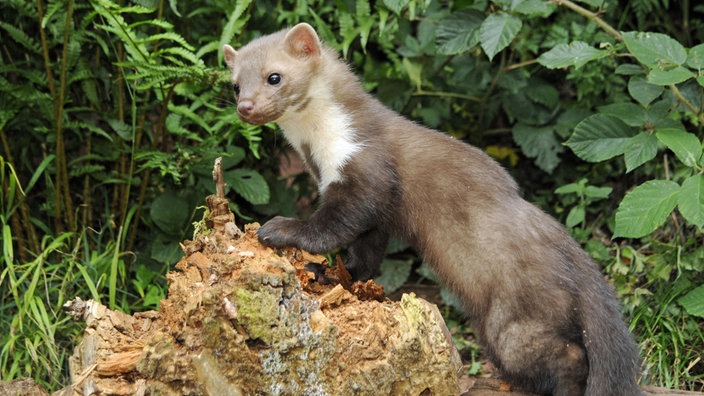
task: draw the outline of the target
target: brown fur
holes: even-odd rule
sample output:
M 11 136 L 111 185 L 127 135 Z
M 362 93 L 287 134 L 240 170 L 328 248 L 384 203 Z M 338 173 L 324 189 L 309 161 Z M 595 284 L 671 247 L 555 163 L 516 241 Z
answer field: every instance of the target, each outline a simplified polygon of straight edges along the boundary
M 329 101 L 339 105 L 349 117 L 348 136 L 356 146 L 349 158 L 338 164 L 342 175 L 329 184 L 322 184 L 319 208 L 307 221 L 277 217 L 266 223 L 259 231 L 260 241 L 271 246 L 296 246 L 318 254 L 342 246 L 349 246 L 348 267 L 358 280 L 373 276 L 382 260 L 389 235 L 398 235 L 408 240 L 437 272 L 443 284 L 458 293 L 487 354 L 507 379 L 544 394 L 601 396 L 641 394 L 635 380 L 638 373 L 638 351 L 621 318 L 613 290 L 604 280 L 598 268 L 555 220 L 519 196 L 517 186 L 507 172 L 481 150 L 416 124 L 392 112 L 363 90 L 360 83 L 333 51 L 321 45 L 313 29 L 305 24 L 255 40 L 238 52 L 227 46 L 224 53 L 240 91 L 237 108 L 243 120 L 254 123 L 277 121 L 291 142 L 301 141 L 299 150 L 319 180 L 327 164 L 316 157 L 309 145 L 322 146 L 315 138 L 320 129 L 300 129 L 292 120 L 326 117 Z M 283 75 L 283 83 L 272 86 L 265 81 L 272 72 Z M 317 95 L 329 95 L 324 102 Z

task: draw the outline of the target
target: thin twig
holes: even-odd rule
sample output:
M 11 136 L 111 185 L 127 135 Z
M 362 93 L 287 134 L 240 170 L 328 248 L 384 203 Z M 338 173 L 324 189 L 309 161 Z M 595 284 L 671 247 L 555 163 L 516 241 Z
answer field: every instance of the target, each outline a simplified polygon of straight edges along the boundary
M 563 5 L 566 7 L 591 20 L 599 26 L 606 32 L 611 35 L 619 41 L 623 41 L 623 37 L 620 32 L 615 29 L 602 19 L 595 13 L 588 10 L 576 4 L 569 0 L 552 0 L 553 3 L 559 5 Z

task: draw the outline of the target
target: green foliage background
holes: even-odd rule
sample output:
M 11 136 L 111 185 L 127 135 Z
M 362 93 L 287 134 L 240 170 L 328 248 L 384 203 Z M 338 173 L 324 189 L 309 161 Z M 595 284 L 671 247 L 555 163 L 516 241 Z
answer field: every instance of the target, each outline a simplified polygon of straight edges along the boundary
M 314 25 L 324 41 L 339 50 L 378 98 L 402 114 L 484 148 L 515 175 L 527 198 L 564 221 L 571 233 L 601 265 L 616 286 L 645 360 L 642 382 L 694 389 L 704 388 L 704 285 L 704 159 L 702 152 L 704 113 L 704 6 L 689 1 L 649 0 L 615 1 L 472 0 L 228 1 L 36 1 L 8 0 L 0 3 L 0 224 L 2 228 L 3 266 L 0 273 L 0 374 L 3 380 L 29 375 L 54 390 L 66 384 L 66 359 L 81 329 L 64 314 L 62 304 L 76 296 L 99 300 L 114 308 L 131 311 L 155 308 L 166 293 L 164 275 L 180 256 L 179 241 L 189 237 L 203 198 L 212 192 L 210 171 L 214 157 L 224 156 L 225 175 L 234 209 L 242 222 L 263 221 L 275 214 L 303 216 L 297 204 L 311 197 L 311 187 L 302 174 L 290 182 L 279 175 L 279 158 L 286 153 L 285 143 L 273 124 L 256 128 L 239 122 L 220 49 L 226 42 L 238 47 L 258 36 L 304 21 Z M 380 278 L 390 288 L 434 277 L 400 242 L 392 244 Z

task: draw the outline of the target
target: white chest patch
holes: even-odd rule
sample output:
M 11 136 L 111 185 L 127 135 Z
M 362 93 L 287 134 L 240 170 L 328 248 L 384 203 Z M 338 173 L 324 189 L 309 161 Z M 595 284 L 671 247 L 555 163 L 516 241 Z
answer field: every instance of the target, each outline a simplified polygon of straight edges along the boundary
M 298 153 L 304 158 L 303 145 L 308 146 L 312 160 L 320 173 L 320 178 L 318 188 L 322 194 L 331 183 L 343 180 L 342 168 L 351 157 L 362 148 L 362 144 L 354 142 L 354 136 L 355 132 L 351 125 L 351 116 L 345 113 L 342 107 L 333 101 L 314 97 L 302 112 L 296 112 L 290 108 L 280 119 L 276 121 L 283 130 L 287 139 Z M 315 89 L 310 94 L 315 95 Z M 324 98 L 329 95 L 320 95 Z

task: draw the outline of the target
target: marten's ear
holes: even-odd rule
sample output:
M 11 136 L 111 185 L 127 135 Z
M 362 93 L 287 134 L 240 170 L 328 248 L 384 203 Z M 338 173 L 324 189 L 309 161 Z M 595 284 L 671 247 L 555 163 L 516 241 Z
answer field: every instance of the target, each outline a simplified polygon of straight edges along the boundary
M 310 57 L 315 57 L 321 55 L 321 44 L 317 34 L 313 28 L 308 23 L 299 23 L 288 31 L 284 39 L 285 45 L 285 50 L 292 56 L 301 58 Z
M 223 47 L 223 51 L 225 62 L 231 70 L 234 66 L 237 53 L 235 49 L 231 46 L 227 44 L 226 43 Z

